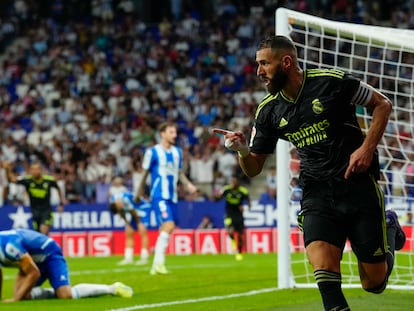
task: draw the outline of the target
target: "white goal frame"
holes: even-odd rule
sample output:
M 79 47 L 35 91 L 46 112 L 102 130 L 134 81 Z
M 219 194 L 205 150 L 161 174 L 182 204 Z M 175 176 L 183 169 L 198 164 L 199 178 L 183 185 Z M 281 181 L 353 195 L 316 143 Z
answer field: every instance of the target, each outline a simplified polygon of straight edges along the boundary
M 386 47 L 398 47 L 408 52 L 414 52 L 414 30 L 397 29 L 386 27 L 364 25 L 333 21 L 283 8 L 278 8 L 275 13 L 276 22 L 275 23 L 276 35 L 282 35 L 290 37 L 292 30 L 292 21 L 298 25 L 311 24 L 316 30 L 327 31 L 348 38 L 370 43 L 374 43 Z M 277 240 L 278 246 L 278 289 L 298 287 L 316 287 L 315 282 L 311 283 L 299 284 L 295 282 L 291 270 L 290 228 L 289 209 L 289 182 L 290 178 L 289 167 L 289 151 L 291 144 L 285 141 L 279 140 L 276 148 L 277 184 L 278 193 L 277 200 L 277 220 L 278 236 Z M 410 290 L 414 289 L 414 285 L 389 285 L 388 288 Z M 354 288 L 361 288 L 360 282 L 353 284 L 343 284 L 343 287 Z M 414 87 L 411 83 L 411 94 L 414 94 Z M 409 100 L 413 102 L 414 98 Z

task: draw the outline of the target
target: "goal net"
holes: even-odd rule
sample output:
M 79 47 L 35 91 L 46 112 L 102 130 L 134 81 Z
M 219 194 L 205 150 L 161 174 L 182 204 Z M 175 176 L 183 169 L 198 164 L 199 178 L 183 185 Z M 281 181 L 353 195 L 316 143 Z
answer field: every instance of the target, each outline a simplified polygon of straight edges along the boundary
M 397 253 L 394 269 L 389 281 L 389 288 L 414 289 L 414 243 L 412 235 L 412 208 L 414 208 L 414 141 L 414 31 L 332 21 L 282 8 L 276 11 L 276 33 L 289 36 L 294 42 L 298 50 L 299 61 L 303 69 L 316 68 L 335 68 L 349 72 L 373 86 L 390 98 L 393 103 L 393 110 L 385 133 L 378 147 L 382 172 L 380 183 L 385 193 L 386 209 L 392 209 L 396 211 L 407 235 L 406 246 Z M 297 228 L 290 227 L 290 252 L 278 256 L 289 256 L 289 260 L 281 261 L 290 263 L 291 268 L 290 285 L 299 287 L 316 286 L 311 268 L 304 254 L 303 245 L 299 245 L 297 236 L 301 234 Z M 359 287 L 360 283 L 355 258 L 348 245 L 345 250 L 341 266 L 344 287 Z M 371 122 L 371 114 L 359 106 L 357 112 L 361 127 L 366 132 Z M 278 172 L 280 163 L 278 160 Z M 290 149 L 286 146 L 281 148 Z M 281 154 L 279 149 L 277 155 Z

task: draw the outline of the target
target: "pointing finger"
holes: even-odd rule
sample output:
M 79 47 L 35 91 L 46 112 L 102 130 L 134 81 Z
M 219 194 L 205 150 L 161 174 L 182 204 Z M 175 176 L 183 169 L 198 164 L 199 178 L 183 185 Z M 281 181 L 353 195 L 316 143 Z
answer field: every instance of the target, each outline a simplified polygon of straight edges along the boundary
M 232 131 L 230 131 L 223 129 L 217 128 L 213 128 L 212 131 L 214 133 L 224 135 L 232 133 Z
M 344 176 L 345 179 L 348 179 L 353 171 L 354 171 L 354 166 L 350 164 L 347 169 Z

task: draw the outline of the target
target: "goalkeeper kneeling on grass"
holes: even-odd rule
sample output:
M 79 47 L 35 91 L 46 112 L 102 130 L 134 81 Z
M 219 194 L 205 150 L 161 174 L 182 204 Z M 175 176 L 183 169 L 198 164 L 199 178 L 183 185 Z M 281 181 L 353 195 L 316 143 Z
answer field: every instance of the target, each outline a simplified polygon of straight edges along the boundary
M 385 130 L 392 108 L 390 100 L 377 90 L 349 74 L 336 69 L 314 69 L 302 70 L 298 63 L 296 47 L 289 38 L 282 36 L 269 36 L 260 43 L 256 53 L 257 74 L 269 91 L 257 108 L 248 147 L 244 133 L 218 129 L 212 131 L 224 135 L 226 147 L 238 153 L 240 167 L 249 178 L 258 175 L 262 170 L 267 156 L 274 152 L 278 138 L 291 142 L 297 149 L 301 162 L 300 183 L 303 190 L 303 196 L 298 222 L 303 231 L 307 255 L 314 271 L 315 279 L 321 295 L 325 310 L 350 310 L 341 288 L 340 263 L 345 242 L 348 238 L 357 258 L 361 283 L 365 290 L 374 293 L 381 293 L 385 288 L 394 264 L 394 251 L 403 248 L 406 237 L 398 222 L 397 214 L 392 211 L 385 212 L 383 193 L 377 182 L 380 175 L 378 154 L 376 148 Z M 356 117 L 356 105 L 362 105 L 372 112 L 372 121 L 366 135 L 363 134 Z
M 0 267 L 11 267 L 19 269 L 15 282 L 13 298 L 4 299 L 3 302 L 11 302 L 29 299 L 43 299 L 50 298 L 73 299 L 106 295 L 113 295 L 128 298 L 133 296 L 133 289 L 125 285 L 120 282 L 116 282 L 110 285 L 102 284 L 93 284 L 85 283 L 72 286 L 70 285 L 68 268 L 67 263 L 58 244 L 52 239 L 36 231 L 24 229 L 0 231 Z M 52 286 L 52 288 L 46 288 L 40 287 L 47 278 Z M 2 277 L 2 271 L 0 268 L 0 274 Z

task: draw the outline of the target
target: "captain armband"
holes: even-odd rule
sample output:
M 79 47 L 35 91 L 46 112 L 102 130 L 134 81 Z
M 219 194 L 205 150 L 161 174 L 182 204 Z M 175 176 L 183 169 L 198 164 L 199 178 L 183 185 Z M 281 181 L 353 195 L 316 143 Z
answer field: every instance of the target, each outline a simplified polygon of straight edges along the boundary
M 374 92 L 374 88 L 366 83 L 361 81 L 359 87 L 356 92 L 352 99 L 352 103 L 356 105 L 364 106 L 368 105 L 371 99 Z

